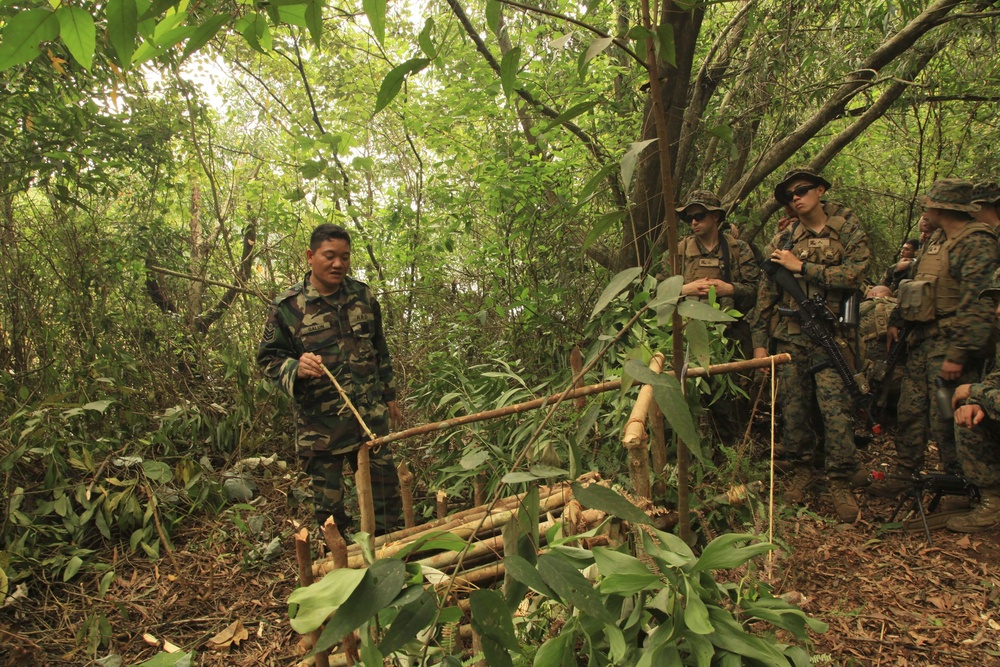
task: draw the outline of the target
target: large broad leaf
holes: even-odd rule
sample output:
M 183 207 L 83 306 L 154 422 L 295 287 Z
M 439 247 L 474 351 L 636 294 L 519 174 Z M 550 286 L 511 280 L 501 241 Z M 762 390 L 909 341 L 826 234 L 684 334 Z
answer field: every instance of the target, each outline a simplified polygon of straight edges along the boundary
M 596 546 L 592 551 L 599 569 L 603 576 L 600 586 L 602 594 L 615 594 L 627 596 L 660 584 L 660 579 L 658 575 L 650 571 L 646 565 L 634 557 L 611 549 Z
M 723 311 L 703 302 L 695 300 L 684 300 L 677 307 L 678 312 L 684 317 L 692 319 L 717 322 L 735 322 L 734 318 Z
M 586 507 L 603 511 L 611 515 L 632 523 L 652 525 L 652 521 L 648 515 L 618 493 L 604 486 L 593 484 L 585 487 L 577 482 L 573 482 L 572 487 L 574 496 L 580 503 Z
M 583 102 L 575 105 L 557 116 L 557 117 L 547 124 L 542 133 L 546 132 L 557 126 L 567 122 L 591 109 L 598 103 L 595 99 L 591 101 Z M 608 166 L 613 168 L 613 164 Z
M 406 76 L 418 72 L 426 67 L 431 61 L 427 58 L 415 58 L 407 61 L 393 69 L 388 73 L 380 86 L 373 115 L 376 114 L 393 100 L 401 89 Z
M 422 630 L 432 623 L 436 614 L 437 606 L 435 598 L 426 591 L 422 591 L 416 600 L 401 608 L 378 646 L 378 650 L 384 655 L 393 653 L 415 637 Z
M 407 576 L 404 563 L 396 559 L 378 560 L 366 571 L 366 575 L 348 599 L 337 610 L 327 624 L 319 638 L 315 647 L 316 652 L 326 650 L 342 639 L 346 634 L 355 630 L 391 603 L 404 586 Z
M 629 359 L 624 365 L 623 370 L 626 375 L 639 383 L 647 385 L 652 385 L 665 384 L 667 376 L 662 373 L 656 373 L 638 359 Z
M 582 612 L 603 623 L 612 623 L 616 620 L 604 605 L 601 597 L 586 578 L 567 559 L 552 553 L 539 555 L 537 569 L 543 580 L 560 598 L 564 603 L 573 605 Z
M 325 0 L 310 0 L 307 5 L 305 17 L 311 39 L 316 47 L 320 48 L 321 44 L 322 28 L 322 14 L 325 4 Z
M 616 223 L 624 219 L 625 215 L 624 211 L 613 211 L 601 216 L 590 231 L 584 241 L 583 250 L 587 249 L 594 243 L 609 229 Z
M 182 53 L 181 60 L 185 59 L 190 55 L 200 49 L 231 19 L 231 15 L 227 13 L 221 13 L 209 18 L 199 26 L 188 40 Z M 279 13 L 286 8 L 279 7 Z
M 712 663 L 712 659 L 715 653 L 715 648 L 706 637 L 690 632 L 685 632 L 683 635 L 686 642 L 691 653 L 691 656 L 695 658 L 697 667 L 711 667 Z
M 502 9 L 498 0 L 487 0 L 485 10 L 486 19 L 488 27 L 495 35 L 499 36 L 502 13 Z
M 591 315 L 591 319 L 599 313 L 616 297 L 641 274 L 641 267 L 632 267 L 622 271 L 614 276 L 599 298 Z
M 367 17 L 375 37 L 380 44 L 384 44 L 387 4 L 387 0 L 363 0 L 363 9 Z
M 718 536 L 706 546 L 697 562 L 691 570 L 695 572 L 734 568 L 742 565 L 754 557 L 775 549 L 774 544 L 764 543 L 743 547 L 735 547 L 737 543 L 746 542 L 757 539 L 754 535 L 729 533 Z
M 685 596 L 684 617 L 685 625 L 693 632 L 700 635 L 707 635 L 714 631 L 705 602 L 701 598 L 699 592 L 689 578 L 685 582 Z
M 394 554 L 394 558 L 403 559 L 411 553 L 419 551 L 448 551 L 459 552 L 464 550 L 468 545 L 467 541 L 451 533 L 442 531 L 432 533 L 426 537 L 411 542 Z
M 63 4 L 55 12 L 60 28 L 60 36 L 67 49 L 76 61 L 86 69 L 91 70 L 96 42 L 96 29 L 92 15 L 84 9 Z
M 152 658 L 137 665 L 134 667 L 191 667 L 194 652 L 181 652 L 174 653 L 162 652 Z
M 296 589 L 289 597 L 289 604 L 298 604 L 296 616 L 290 620 L 292 628 L 301 634 L 305 634 L 316 629 L 349 598 L 365 576 L 367 571 L 345 568 L 331 571 L 318 582 L 306 587 Z
M 47 9 L 37 8 L 36 9 L 22 10 L 14 14 L 3 28 L 0 44 L 0 71 L 31 61 L 40 54 L 39 43 L 54 40 L 59 36 L 59 23 L 53 12 Z
M 697 361 L 699 365 L 705 368 L 709 367 L 711 361 L 710 356 L 710 341 L 707 327 L 703 321 L 699 320 L 690 320 L 685 327 L 685 335 L 692 357 Z
M 678 536 L 654 529 L 652 533 L 656 536 L 657 542 L 644 530 L 641 535 L 645 552 L 656 559 L 662 560 L 667 566 L 676 568 L 689 569 L 696 559 L 690 547 Z
M 788 661 L 780 651 L 773 645 L 759 638 L 748 633 L 732 616 L 729 612 L 713 605 L 709 610 L 710 619 L 715 631 L 705 636 L 717 647 L 758 661 L 771 667 L 788 667 Z
M 421 50 L 428 58 L 432 59 L 436 57 L 438 52 L 432 40 L 431 35 L 435 25 L 434 19 L 430 17 L 426 18 L 424 26 L 418 36 L 418 44 Z
M 108 0 L 106 10 L 108 38 L 117 56 L 119 65 L 124 68 L 129 68 L 135 46 L 135 38 L 138 23 L 137 6 L 134 0 Z
M 630 182 L 636 166 L 638 158 L 642 151 L 650 144 L 656 141 L 655 137 L 654 139 L 631 143 L 621 160 L 621 173 L 623 184 L 627 191 L 630 187 Z
M 576 662 L 567 662 L 565 658 L 575 639 L 575 633 L 569 632 L 561 632 L 548 640 L 540 646 L 535 655 L 532 665 L 534 667 L 559 667 L 568 665 L 572 665 Z
M 479 590 L 472 592 L 469 598 L 472 624 L 477 633 L 484 639 L 489 638 L 494 640 L 498 644 L 508 651 L 521 652 L 521 648 L 515 633 L 510 610 L 500 594 L 492 590 Z
M 538 573 L 534 565 L 525 558 L 518 555 L 509 555 L 504 558 L 505 570 L 510 576 L 534 590 L 540 594 L 553 599 L 557 599 L 555 593 L 547 586 Z
M 501 64 L 501 85 L 505 96 L 508 100 L 515 90 L 516 81 L 521 51 L 520 47 L 513 47 L 506 52 L 503 56 Z

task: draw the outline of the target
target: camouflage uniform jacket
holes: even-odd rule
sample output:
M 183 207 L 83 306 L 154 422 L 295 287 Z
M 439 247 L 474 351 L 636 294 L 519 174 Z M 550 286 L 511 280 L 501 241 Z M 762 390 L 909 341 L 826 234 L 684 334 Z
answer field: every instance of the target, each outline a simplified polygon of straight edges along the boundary
M 318 354 L 346 392 L 368 426 L 377 436 L 388 433 L 388 403 L 397 397 L 388 347 L 384 337 L 380 307 L 372 291 L 365 283 L 346 277 L 337 293 L 324 297 L 312 286 L 308 272 L 303 281 L 282 294 L 273 302 L 257 356 L 257 362 L 266 376 L 276 382 L 297 404 L 298 438 L 297 447 L 300 456 L 309 456 L 318 451 L 342 453 L 354 450 L 363 440 L 361 427 L 328 377 L 298 379 L 296 375 L 300 356 L 307 351 Z
M 815 288 L 828 292 L 827 300 L 831 302 L 829 292 L 837 292 L 837 298 L 861 287 L 870 261 L 870 253 L 866 234 L 852 210 L 834 202 L 824 202 L 824 210 L 829 218 L 841 218 L 840 229 L 837 233 L 828 225 L 815 234 L 799 223 L 797 234 L 819 239 L 830 238 L 836 233 L 843 248 L 843 255 L 837 263 L 829 265 L 808 261 L 801 277 L 804 281 Z M 778 313 L 778 307 L 792 305 L 774 281 L 765 278 L 760 281 L 756 310 L 751 319 L 754 348 L 767 348 L 770 338 L 801 344 L 811 344 L 799 329 L 797 320 L 794 315 L 788 316 Z M 784 247 L 794 227 L 790 227 L 774 237 L 765 250 L 764 256 L 769 258 L 775 249 Z
M 967 404 L 975 404 L 981 406 L 991 420 L 996 421 L 1000 421 L 1000 371 L 996 371 L 986 376 L 982 382 L 971 384 L 969 398 L 964 402 Z
M 991 278 L 998 265 L 997 242 L 987 231 L 971 233 L 955 245 L 948 254 L 949 274 L 959 285 L 959 303 L 954 315 L 925 324 L 917 324 L 908 337 L 907 343 L 912 345 L 924 339 L 933 337 L 943 339 L 946 360 L 964 365 L 974 356 L 983 357 L 989 350 L 991 335 L 996 319 L 992 300 L 979 298 L 980 292 L 991 285 Z M 890 319 L 890 326 L 901 328 L 904 323 L 900 310 L 896 308 Z M 911 278 L 918 274 L 920 261 L 923 256 L 923 251 L 911 266 L 909 274 Z M 940 241 L 943 231 L 936 229 L 926 247 Z
M 734 292 L 732 296 L 718 298 L 721 307 L 726 310 L 735 308 L 745 315 L 753 308 L 761 275 L 761 271 L 750 247 L 745 241 L 735 239 L 727 233 L 719 233 L 719 242 L 712 250 L 708 250 L 694 234 L 682 238 L 678 245 L 685 283 L 704 277 L 717 278 L 733 284 Z M 727 244 L 729 267 L 725 266 L 722 249 L 723 242 Z M 664 271 L 668 269 L 669 255 L 665 255 L 663 260 Z

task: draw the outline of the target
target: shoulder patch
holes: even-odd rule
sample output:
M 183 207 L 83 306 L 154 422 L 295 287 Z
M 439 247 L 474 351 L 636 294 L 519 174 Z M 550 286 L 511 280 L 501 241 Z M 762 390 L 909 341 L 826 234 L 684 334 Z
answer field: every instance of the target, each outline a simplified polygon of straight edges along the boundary
M 262 340 L 265 344 L 273 342 L 275 335 L 275 327 L 273 321 L 269 320 L 266 325 L 264 331 Z

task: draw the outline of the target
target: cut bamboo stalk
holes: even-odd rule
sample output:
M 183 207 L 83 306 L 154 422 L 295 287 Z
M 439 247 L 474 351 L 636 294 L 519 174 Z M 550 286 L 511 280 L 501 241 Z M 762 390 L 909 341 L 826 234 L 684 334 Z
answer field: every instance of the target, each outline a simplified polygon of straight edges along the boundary
M 626 425 L 622 439 L 623 444 L 628 451 L 630 477 L 634 491 L 637 497 L 650 499 L 651 495 L 649 467 L 649 452 L 646 444 L 647 440 L 646 422 L 650 407 L 653 402 L 653 386 L 645 385 L 640 389 L 639 394 Z M 665 360 L 664 354 L 656 353 L 649 364 L 649 369 L 658 374 L 662 372 Z
M 347 545 L 332 517 L 328 517 L 322 528 L 324 538 L 330 552 L 330 559 L 336 569 L 348 568 Z M 340 654 L 346 656 L 345 664 L 349 666 L 356 664 L 360 659 L 357 646 L 357 639 L 353 631 L 345 636 L 341 643 L 342 650 Z
M 305 587 L 311 585 L 314 581 L 309 541 L 309 532 L 308 528 L 302 528 L 295 536 L 295 550 L 298 566 L 300 586 Z M 328 652 L 323 651 L 315 654 L 315 667 L 329 667 Z M 321 629 L 317 628 L 308 635 L 314 648 L 321 634 Z
M 443 519 L 447 517 L 448 513 L 448 505 L 447 501 L 448 497 L 444 489 L 439 489 L 436 494 L 436 511 L 438 519 Z
M 582 352 L 579 346 L 575 345 L 572 349 L 570 356 L 570 365 L 573 373 L 573 377 L 579 377 L 583 372 L 584 364 L 584 360 Z M 583 410 L 586 406 L 586 397 L 578 397 L 576 400 L 576 408 L 579 410 Z
M 666 484 L 663 477 L 668 461 L 664 420 L 662 413 L 658 405 L 654 401 L 648 416 L 650 431 L 650 451 L 652 463 L 652 474 L 655 480 L 651 490 L 654 498 L 662 498 L 666 493 Z
M 474 505 L 477 507 L 484 505 L 486 502 L 486 481 L 487 477 L 485 471 L 481 471 L 476 476 L 474 482 Z
M 397 469 L 400 485 L 401 501 L 405 528 L 410 529 L 416 525 L 415 517 L 413 496 L 414 476 L 404 460 L 398 465 Z
M 361 531 L 373 536 L 375 532 L 375 520 L 370 465 L 369 447 L 363 443 L 358 452 L 357 459 L 357 468 L 355 476 L 355 481 L 361 518 Z

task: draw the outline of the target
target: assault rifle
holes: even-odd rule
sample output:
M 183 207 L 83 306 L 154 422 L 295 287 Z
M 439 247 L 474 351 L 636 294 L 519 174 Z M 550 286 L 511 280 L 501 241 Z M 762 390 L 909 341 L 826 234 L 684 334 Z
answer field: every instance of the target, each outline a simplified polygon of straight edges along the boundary
M 885 406 L 892 380 L 892 376 L 904 349 L 906 340 L 913 326 L 913 322 L 904 322 L 899 332 L 899 337 L 890 348 L 883 364 L 884 370 L 880 369 L 878 376 L 871 383 L 870 392 L 864 401 L 865 407 L 875 420 L 880 415 Z
M 894 521 L 908 500 L 912 500 L 910 511 L 916 510 L 919 514 L 928 544 L 932 544 L 930 529 L 927 519 L 927 514 L 932 513 L 937 509 L 943 496 L 954 496 L 967 497 L 971 504 L 978 503 L 980 496 L 979 488 L 961 475 L 948 473 L 921 473 L 904 479 L 910 486 L 907 493 L 903 495 L 889 520 L 890 524 Z M 885 477 L 884 473 L 874 471 L 869 477 L 874 481 L 882 481 Z M 923 504 L 925 493 L 932 497 L 925 511 Z
M 822 347 L 827 357 L 826 362 L 810 369 L 813 374 L 830 366 L 837 372 L 873 434 L 879 435 L 882 429 L 869 412 L 864 398 L 869 392 L 869 388 L 863 376 L 855 376 L 840 347 L 833 333 L 833 327 L 837 322 L 837 318 L 820 295 L 815 295 L 811 298 L 807 297 L 790 271 L 781 265 L 767 259 L 762 265 L 763 272 L 796 301 L 797 308 L 778 307 L 779 313 L 797 317 L 802 330 L 807 336 Z

